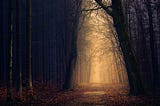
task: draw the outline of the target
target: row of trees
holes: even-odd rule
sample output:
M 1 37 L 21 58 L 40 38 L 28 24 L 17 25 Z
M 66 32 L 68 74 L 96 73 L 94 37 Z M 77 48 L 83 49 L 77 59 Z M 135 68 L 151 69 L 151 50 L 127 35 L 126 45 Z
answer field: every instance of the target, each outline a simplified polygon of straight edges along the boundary
M 159 14 L 160 9 L 157 7 L 160 5 L 160 1 L 156 0 L 130 0 L 128 1 L 124 0 L 123 3 L 125 12 L 125 16 L 127 24 L 129 34 L 129 38 L 131 42 L 132 47 L 136 56 L 140 74 L 145 88 L 146 90 L 151 91 L 151 89 L 155 89 L 152 91 L 156 92 L 159 87 L 160 83 L 160 66 L 159 68 L 160 61 L 159 54 L 160 56 L 159 38 L 159 34 L 160 30 L 159 25 L 160 27 L 160 21 L 159 17 L 160 13 Z
M 139 71 L 138 69 L 136 60 L 133 52 L 131 46 L 129 39 L 129 37 L 127 33 L 126 26 L 125 17 L 123 13 L 123 9 L 121 0 L 112 0 L 112 5 L 110 6 L 105 5 L 105 3 L 101 0 L 95 0 L 106 12 L 107 13 L 112 16 L 114 22 L 114 26 L 116 29 L 119 42 L 121 48 L 123 53 L 124 59 L 126 66 L 130 87 L 131 88 L 130 91 L 131 94 L 140 94 L 144 92 L 143 86 L 139 75 Z
M 81 9 L 81 13 L 78 25 L 78 32 L 77 37 L 78 35 L 77 44 L 77 50 L 78 54 L 77 59 L 76 66 L 73 72 L 73 77 L 72 82 L 75 87 L 77 87 L 77 85 L 85 85 L 93 83 L 104 83 L 117 85 L 115 84 L 121 84 L 128 85 L 128 81 L 127 76 L 125 69 L 124 62 L 122 58 L 121 51 L 118 44 L 117 40 L 117 36 L 115 32 L 115 28 L 113 26 L 113 22 L 111 17 L 105 13 L 105 11 L 98 6 L 98 4 L 93 0 L 84 0 L 86 1 L 82 1 Z M 111 5 L 111 1 L 105 1 L 105 4 L 110 5 Z
M 22 97 L 22 68 L 21 61 L 22 63 L 21 50 L 21 39 L 20 39 L 22 35 L 21 30 L 22 25 L 21 22 L 21 4 L 20 0 L 17 0 L 16 2 L 17 6 L 16 13 L 17 13 L 15 19 L 16 17 L 16 23 L 17 21 L 16 28 L 16 33 L 14 33 L 15 29 L 14 28 L 14 2 L 11 0 L 8 3 L 8 9 L 9 7 L 8 14 L 9 12 L 8 19 L 8 45 L 7 50 L 8 48 L 7 58 L 8 62 L 6 64 L 8 68 L 7 67 L 6 73 L 6 77 L 7 87 L 7 100 L 10 101 L 12 100 L 13 78 L 13 62 L 14 57 L 13 53 L 14 45 L 13 46 L 14 34 L 16 37 L 16 46 L 17 63 L 16 70 L 17 70 L 16 74 L 17 80 L 17 87 L 19 92 L 19 96 Z M 31 47 L 32 41 L 31 43 L 32 31 L 31 26 L 32 24 L 31 19 L 32 21 L 31 12 L 31 0 L 28 0 L 26 4 L 27 4 L 27 8 L 26 13 L 27 13 L 26 17 L 27 21 L 26 28 L 28 33 L 26 34 L 27 36 L 26 40 L 27 44 L 26 51 L 27 51 L 26 55 L 27 59 L 26 64 L 26 81 L 27 91 L 28 91 L 27 95 L 31 95 L 33 94 L 32 79 L 31 56 L 32 56 L 31 51 Z M 5 36 L 3 33 L 2 34 L 2 36 Z
M 124 57 L 128 74 L 131 89 L 130 93 L 135 94 L 144 93 L 145 90 L 151 91 L 152 88 L 155 93 L 156 89 L 158 89 L 160 84 L 159 81 L 160 74 L 159 73 L 159 42 L 159 9 L 158 7 L 160 2 L 157 0 L 112 0 L 112 6 L 106 6 L 103 0 L 95 0 L 106 12 L 107 13 L 113 17 L 114 25 L 116 29 L 118 36 L 119 41 Z
M 28 0 L 15 0 L 17 1 L 10 0 L 8 1 L 2 0 L 1 4 L 2 4 L 1 12 L 2 17 L 1 22 L 1 37 L 0 41 L 2 45 L 0 45 L 0 50 L 2 50 L 1 55 L 1 61 L 0 78 L 1 84 L 6 85 L 7 89 L 7 100 L 11 102 L 13 95 L 13 89 L 15 89 L 19 92 L 19 96 L 22 97 L 26 88 L 27 95 L 33 96 L 33 87 L 35 83 L 42 83 L 49 86 L 53 85 L 59 89 L 65 88 L 63 89 L 69 88 L 71 72 L 72 67 L 74 62 L 71 60 L 75 60 L 76 56 L 76 27 L 78 20 L 78 15 L 76 13 L 80 7 L 80 2 L 76 0 L 75 1 L 71 0 L 66 1 L 64 0 L 55 0 L 57 1 L 49 0 L 46 1 L 42 0 L 34 0 L 36 1 Z

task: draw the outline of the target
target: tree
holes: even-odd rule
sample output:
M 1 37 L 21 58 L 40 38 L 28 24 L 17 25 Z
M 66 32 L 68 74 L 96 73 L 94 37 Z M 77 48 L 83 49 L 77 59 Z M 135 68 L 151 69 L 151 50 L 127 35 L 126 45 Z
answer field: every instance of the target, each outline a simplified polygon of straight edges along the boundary
M 116 28 L 118 38 L 120 45 L 121 48 L 123 53 L 125 64 L 126 62 L 126 67 L 128 75 L 129 82 L 130 86 L 130 93 L 135 95 L 138 94 L 142 94 L 144 93 L 144 89 L 140 78 L 139 71 L 137 66 L 137 62 L 133 52 L 131 46 L 128 35 L 126 29 L 126 25 L 125 18 L 123 13 L 123 9 L 122 5 L 121 0 L 112 0 L 112 6 L 106 6 L 103 2 L 102 0 L 95 0 L 105 11 L 107 13 L 113 17 L 114 24 L 115 30 Z
M 28 26 L 26 26 L 27 30 L 27 34 L 26 41 L 27 45 L 26 43 L 27 48 L 26 46 L 27 50 L 26 49 L 27 52 L 27 64 L 26 62 L 27 68 L 26 73 L 27 77 L 27 81 L 26 84 L 27 82 L 28 91 L 29 95 L 32 95 L 33 91 L 32 78 L 32 0 L 27 0 L 27 12 L 26 10 L 27 16 L 27 21 L 26 25 Z
M 0 17 L 1 15 L 0 20 L 0 28 L 1 26 L 0 33 L 0 50 L 3 50 L 3 46 L 4 46 L 3 44 L 4 40 L 3 42 L 4 38 L 3 31 L 3 26 L 2 28 L 3 24 L 3 10 L 4 12 L 3 5 L 3 0 L 2 0 L 0 4 Z M 3 55 L 4 57 L 4 52 L 2 52 L 4 51 L 0 52 L 0 59 L 1 57 L 0 62 L 0 81 L 3 82 L 4 80 L 4 75 L 3 77 L 4 73 L 4 62 Z
M 149 20 L 149 27 L 150 41 L 151 56 L 152 63 L 153 75 L 153 84 L 154 92 L 157 87 L 158 87 L 159 83 L 159 76 L 158 65 L 158 61 L 156 51 L 155 47 L 156 49 L 156 43 L 155 45 L 156 41 L 156 37 L 153 24 L 153 19 L 152 14 L 153 16 L 152 9 L 151 5 L 153 5 L 150 3 L 153 3 L 149 0 L 147 0 L 147 5 L 146 3 L 147 7 Z
M 159 11 L 160 9 L 158 8 L 160 1 L 156 0 L 147 0 L 143 1 L 139 0 L 123 0 L 123 4 L 126 8 L 125 7 L 126 17 L 129 19 L 127 25 L 130 26 L 128 30 L 129 30 L 130 34 L 129 34 L 132 44 L 131 44 L 134 50 L 135 55 L 137 59 L 138 64 L 140 73 L 141 73 L 141 77 L 145 88 L 145 90 L 151 91 L 154 93 L 156 93 L 156 91 L 160 84 L 160 78 L 159 74 L 160 72 L 159 67 L 160 61 L 159 54 L 160 56 L 159 50 L 160 52 L 159 41 L 159 34 L 160 30 L 159 25 L 160 27 L 159 21 L 160 23 L 158 16 L 160 12 Z
M 22 60 L 21 45 L 21 37 L 22 39 L 21 35 L 22 37 L 21 26 L 22 28 L 21 24 L 22 26 L 21 21 L 21 14 L 22 16 L 21 12 L 22 13 L 21 9 L 22 11 L 21 4 L 21 0 L 16 0 L 17 8 L 16 9 L 17 15 L 15 16 L 17 16 L 16 20 L 17 18 L 16 23 L 17 21 L 16 26 L 17 24 L 16 33 L 17 47 L 17 54 L 16 52 L 17 56 L 17 77 L 18 77 L 17 81 L 18 83 L 17 84 L 20 98 L 22 98 Z
M 72 72 L 76 62 L 77 54 L 77 47 L 76 49 L 77 44 L 76 46 L 77 41 L 77 37 L 76 33 L 77 35 L 78 22 L 80 13 L 77 11 L 79 11 L 81 7 L 81 2 L 83 1 L 79 0 L 76 0 L 72 1 L 72 0 L 67 3 L 72 6 L 67 8 L 72 8 L 71 10 L 73 11 L 69 11 L 72 13 L 67 12 L 69 13 L 66 15 L 69 15 L 68 18 L 71 18 L 71 23 L 67 24 L 69 23 L 66 24 L 70 26 L 68 27 L 72 29 L 72 32 L 68 32 L 70 33 L 67 35 L 71 35 L 68 39 L 67 44 L 68 42 L 68 46 L 66 48 L 66 68 L 65 81 L 63 87 L 63 89 L 69 89 L 71 86 L 71 80 Z
M 12 79 L 13 81 L 12 76 L 13 72 L 13 68 L 12 63 L 13 65 L 12 56 L 13 56 L 12 51 L 13 47 L 12 49 L 13 41 L 13 1 L 11 0 L 9 0 L 9 15 L 8 15 L 9 17 L 8 20 L 9 18 L 8 23 L 9 39 L 9 46 L 8 44 L 9 48 L 9 53 L 8 57 L 9 63 L 7 65 L 9 66 L 8 70 L 6 74 L 7 76 L 6 75 L 7 81 L 7 100 L 9 104 L 12 100 L 12 95 L 13 97 L 12 92 Z

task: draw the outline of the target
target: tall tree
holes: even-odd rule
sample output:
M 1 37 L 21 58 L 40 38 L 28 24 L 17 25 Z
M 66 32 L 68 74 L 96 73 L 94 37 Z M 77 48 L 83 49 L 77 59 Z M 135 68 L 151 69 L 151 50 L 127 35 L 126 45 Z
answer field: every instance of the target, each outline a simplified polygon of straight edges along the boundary
M 3 32 L 3 26 L 2 28 L 3 24 L 3 0 L 2 0 L 0 4 L 0 17 L 1 15 L 0 20 L 0 50 L 3 50 L 3 37 L 4 39 L 3 35 L 4 37 Z M 4 79 L 3 74 L 4 76 L 3 72 L 4 74 L 4 67 L 3 54 L 5 52 L 1 51 L 3 52 L 0 52 L 0 59 L 1 57 L 0 62 L 0 81 L 3 81 Z
M 123 53 L 125 64 L 126 62 L 126 67 L 128 75 L 129 82 L 130 86 L 130 93 L 135 95 L 138 94 L 142 94 L 144 93 L 144 89 L 140 78 L 139 71 L 137 66 L 137 62 L 133 52 L 131 46 L 127 32 L 126 27 L 125 17 L 123 13 L 123 9 L 122 5 L 121 0 L 112 0 L 112 6 L 106 6 L 104 2 L 101 0 L 95 0 L 105 11 L 105 12 L 113 17 L 114 25 L 115 28 L 117 32 L 118 40 L 119 38 L 119 43 Z
M 33 92 L 32 77 L 32 0 L 27 0 L 27 8 L 26 12 L 27 16 L 26 14 L 27 18 L 27 24 L 26 22 L 27 27 L 26 25 L 27 31 L 26 44 L 27 48 L 26 46 L 27 50 L 25 51 L 27 51 L 26 56 L 27 54 L 27 64 L 26 62 L 27 68 L 26 72 L 27 78 L 27 85 L 29 92 L 29 94 L 32 94 Z
M 67 59 L 66 66 L 66 70 L 65 81 L 63 87 L 63 89 L 67 89 L 71 87 L 71 82 L 70 84 L 71 80 L 72 72 L 76 62 L 77 56 L 77 44 L 76 46 L 77 41 L 76 38 L 77 40 L 77 35 L 76 35 L 77 33 L 78 23 L 77 23 L 79 19 L 80 13 L 78 12 L 81 8 L 81 5 L 82 1 L 80 0 L 76 0 L 72 1 L 72 0 L 68 2 L 70 4 L 67 4 L 72 6 L 67 8 L 68 9 L 72 8 L 73 9 L 72 12 L 67 14 L 69 19 L 70 17 L 71 19 L 71 23 L 68 24 L 67 22 L 67 24 L 72 30 L 73 31 L 69 34 L 71 35 L 68 39 L 68 45 L 66 49 L 67 49 L 67 53 L 66 51 L 67 55 L 66 57 Z
M 22 28 L 21 24 L 22 26 L 21 21 L 22 12 L 21 9 L 22 11 L 21 4 L 21 0 L 16 0 L 17 7 L 16 10 L 17 15 L 15 16 L 17 17 L 16 20 L 17 18 L 16 23 L 17 26 L 16 31 L 16 37 L 17 43 L 16 41 L 17 45 L 16 43 L 17 47 L 17 54 L 16 52 L 17 56 L 16 55 L 17 59 L 17 75 L 18 79 L 17 77 L 17 82 L 19 94 L 20 97 L 22 97 L 22 58 L 21 47 L 21 43 L 22 37 L 21 39 L 22 34 L 21 26 Z
M 8 16 L 9 16 L 8 20 L 9 18 L 8 23 L 9 39 L 8 37 L 9 41 L 9 55 L 7 56 L 9 61 L 8 65 L 9 67 L 9 68 L 6 74 L 7 76 L 6 75 L 7 81 L 7 99 L 8 103 L 11 102 L 12 98 L 12 83 L 13 77 L 12 79 L 13 69 L 13 64 L 12 66 L 13 62 L 12 57 L 13 56 L 12 51 L 13 47 L 12 49 L 13 43 L 13 1 L 11 0 L 9 0 L 9 13 Z
M 159 83 L 159 77 L 158 64 L 158 60 L 156 52 L 156 43 L 155 45 L 156 41 L 156 37 L 153 24 L 153 17 L 151 16 L 153 16 L 151 4 L 153 2 L 151 0 L 147 0 L 147 7 L 148 11 L 149 23 L 149 27 L 150 41 L 151 56 L 152 60 L 151 58 L 152 62 L 153 76 L 153 88 L 156 89 L 158 87 Z
M 139 70 L 141 74 L 141 77 L 143 81 L 144 87 L 145 85 L 145 90 L 147 90 L 155 92 L 159 85 L 160 81 L 159 75 L 160 71 L 158 68 L 159 68 L 160 61 L 159 54 L 160 54 L 159 50 L 159 34 L 160 30 L 159 25 L 160 27 L 158 15 L 160 12 L 158 12 L 159 8 L 158 9 L 159 3 L 159 1 L 157 0 L 133 0 L 123 0 L 124 5 L 126 6 L 126 4 L 124 3 L 128 2 L 128 7 L 130 8 L 126 8 L 124 12 L 128 13 L 129 11 L 130 15 L 128 15 L 130 22 L 126 23 L 130 26 L 129 31 L 130 32 L 131 32 L 129 36 L 130 36 L 132 44 L 131 44 L 134 49 L 135 55 L 138 61 L 137 61 L 139 66 Z M 126 15 L 127 18 L 127 14 Z
M 45 5 L 43 2 L 42 7 L 43 16 L 42 21 L 43 25 L 43 29 L 42 34 L 43 32 L 42 37 L 42 65 L 43 63 L 42 70 L 42 83 L 44 84 L 46 80 L 46 76 L 45 69 L 46 71 L 45 66 L 46 68 L 45 61 L 46 61 L 45 56 L 46 55 L 45 51 L 46 53 L 45 49 L 46 51 L 45 44 L 45 32 L 44 34 L 45 28 Z

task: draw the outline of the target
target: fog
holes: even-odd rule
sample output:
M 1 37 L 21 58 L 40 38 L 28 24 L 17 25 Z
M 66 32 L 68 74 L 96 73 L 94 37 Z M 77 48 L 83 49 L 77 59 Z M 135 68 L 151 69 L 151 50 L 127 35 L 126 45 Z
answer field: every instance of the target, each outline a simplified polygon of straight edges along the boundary
M 123 60 L 123 56 L 117 39 L 115 30 L 113 26 L 113 22 L 112 18 L 108 15 L 101 9 L 98 6 L 94 1 L 95 0 L 83 0 L 81 8 L 83 9 L 81 16 L 79 20 L 78 34 L 77 45 L 78 55 L 75 69 L 73 70 L 72 77 L 72 86 L 75 87 L 79 85 L 92 84 L 96 83 L 115 84 L 123 83 L 128 85 L 128 79 L 126 71 L 125 64 Z M 110 0 L 107 1 L 109 2 L 105 5 L 111 5 L 111 4 Z

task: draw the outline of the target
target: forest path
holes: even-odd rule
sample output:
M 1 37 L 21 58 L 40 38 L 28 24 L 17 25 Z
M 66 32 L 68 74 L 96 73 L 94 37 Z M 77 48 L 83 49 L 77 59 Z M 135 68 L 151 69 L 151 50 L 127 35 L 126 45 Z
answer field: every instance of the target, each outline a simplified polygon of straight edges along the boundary
M 109 104 L 107 105 L 112 104 L 114 103 L 111 101 L 115 100 L 115 97 L 118 97 L 123 95 L 124 96 L 128 94 L 128 87 L 120 85 L 115 86 L 115 85 L 111 84 L 113 85 L 96 84 L 90 84 L 92 85 L 88 85 L 82 86 L 77 89 L 76 90 L 81 92 L 79 96 L 65 103 L 66 106 L 107 106 L 105 105 Z
M 160 95 L 155 96 L 151 95 L 144 95 L 134 96 L 128 95 L 129 87 L 125 84 L 88 84 L 86 85 L 77 86 L 77 88 L 68 90 L 66 91 L 59 91 L 61 92 L 54 93 L 51 91 L 46 89 L 45 92 L 38 92 L 43 94 L 41 96 L 39 93 L 38 97 L 40 97 L 37 102 L 33 103 L 35 104 L 39 104 L 34 106 L 160 106 Z
M 88 105 L 92 106 L 94 105 L 95 106 L 100 106 L 98 105 L 103 106 L 105 106 L 106 102 L 105 98 L 104 100 L 105 96 L 105 92 L 101 91 L 92 92 L 94 91 L 90 92 L 84 92 L 84 93 L 80 95 L 81 96 L 72 100 L 65 104 L 67 105 L 70 106 L 68 105 L 73 106 L 90 106 Z

